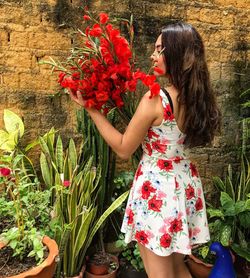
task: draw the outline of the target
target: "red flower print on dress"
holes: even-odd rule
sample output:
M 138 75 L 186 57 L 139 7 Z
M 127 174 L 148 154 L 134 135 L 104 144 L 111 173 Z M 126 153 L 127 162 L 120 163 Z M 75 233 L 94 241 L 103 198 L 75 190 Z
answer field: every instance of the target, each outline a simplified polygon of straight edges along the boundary
M 197 227 L 193 228 L 195 229 L 189 228 L 189 238 L 194 237 L 202 231 Z
M 148 143 L 146 143 L 146 148 L 148 152 L 148 155 L 151 156 L 152 154 L 152 149 L 150 144 Z
M 166 148 L 167 146 L 163 144 L 162 144 L 160 140 L 159 140 L 152 142 L 152 149 L 157 151 L 163 154 L 165 154 L 166 150 Z
M 136 181 L 140 175 L 141 176 L 143 173 L 141 169 L 142 167 L 142 165 L 140 164 L 137 170 L 135 176 Z
M 171 245 L 172 237 L 167 233 L 163 235 L 162 235 L 160 239 L 160 245 L 165 248 L 167 248 Z
M 174 233 L 176 233 L 183 230 L 182 224 L 182 220 L 181 219 L 177 219 L 177 218 L 173 220 L 170 224 L 171 226 L 169 228 L 169 232 Z
M 175 176 L 175 189 L 178 190 L 180 189 L 179 183 L 178 182 Z
M 132 210 L 130 209 L 129 208 L 129 212 L 127 216 L 128 216 L 128 222 L 129 226 L 131 224 L 133 224 L 134 216 L 134 214 Z
M 160 136 L 156 133 L 150 128 L 148 131 L 147 135 L 149 139 L 153 139 L 151 138 L 154 137 L 158 138 Z
M 203 207 L 203 203 L 201 198 L 198 198 L 196 201 L 195 205 L 196 211 L 198 211 L 202 209 Z
M 155 188 L 151 186 L 151 182 L 149 181 L 145 181 L 142 186 L 141 188 L 142 198 L 144 199 L 148 199 L 151 193 L 151 192 L 155 192 L 156 190 Z
M 195 196 L 195 192 L 193 187 L 189 184 L 188 184 L 187 188 L 185 190 L 187 200 L 190 200 L 191 199 Z
M 193 163 L 190 163 L 190 168 L 192 177 L 195 177 L 193 176 L 198 177 L 198 171 L 196 167 Z
M 179 164 L 180 162 L 183 158 L 178 156 L 177 156 L 173 159 L 174 163 Z
M 148 203 L 148 209 L 151 210 L 159 212 L 161 211 L 162 203 L 164 201 L 160 200 L 158 200 L 157 201 L 156 196 L 155 196 L 149 200 Z
M 164 110 L 164 120 L 165 120 L 173 121 L 174 120 L 174 116 L 172 112 L 172 110 L 170 104 L 167 104 Z
M 157 162 L 157 166 L 162 170 L 169 171 L 173 169 L 172 161 L 171 160 L 159 159 Z
M 135 235 L 136 240 L 140 243 L 146 245 L 144 244 L 148 244 L 149 240 L 148 242 L 148 236 L 146 232 L 144 231 L 137 231 Z

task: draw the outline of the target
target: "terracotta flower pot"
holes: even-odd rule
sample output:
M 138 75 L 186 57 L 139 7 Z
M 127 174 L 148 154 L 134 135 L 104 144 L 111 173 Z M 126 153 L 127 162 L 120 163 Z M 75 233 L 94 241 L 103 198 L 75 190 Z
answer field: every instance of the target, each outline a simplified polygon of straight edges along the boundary
M 187 255 L 187 260 L 186 262 L 190 272 L 194 278 L 208 278 L 213 266 L 212 264 L 205 263 L 193 255 L 189 255 L 188 257 Z
M 66 278 L 83 278 L 84 276 L 85 271 L 86 267 L 86 265 L 84 265 L 81 270 L 79 274 L 80 275 L 68 277 Z
M 193 255 L 191 254 L 192 255 L 188 255 L 187 258 L 186 263 L 188 267 L 190 272 L 194 278 L 208 278 L 213 266 L 212 264 L 206 263 L 202 261 Z M 235 257 L 231 251 L 231 254 L 233 262 L 234 263 L 235 261 Z
M 112 255 L 112 259 L 116 264 L 117 265 L 116 269 L 109 273 L 103 274 L 94 274 L 86 270 L 85 271 L 85 277 L 88 278 L 115 278 L 117 277 L 117 273 L 119 266 L 119 262 L 117 257 Z M 89 268 L 88 269 L 89 271 Z
M 44 236 L 43 240 L 43 244 L 48 247 L 47 248 L 49 253 L 47 258 L 39 265 L 29 270 L 17 275 L 13 276 L 10 276 L 7 278 L 52 278 L 54 274 L 56 265 L 56 259 L 58 255 L 58 247 L 55 241 L 47 236 Z M 0 249 L 1 249 L 6 245 L 0 242 Z

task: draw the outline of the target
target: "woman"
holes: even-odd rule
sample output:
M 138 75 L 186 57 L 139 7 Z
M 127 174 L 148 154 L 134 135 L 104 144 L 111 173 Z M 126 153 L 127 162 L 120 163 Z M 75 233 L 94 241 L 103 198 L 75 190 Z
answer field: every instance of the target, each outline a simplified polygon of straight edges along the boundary
M 151 57 L 157 70 L 156 75 L 160 72 L 169 79 L 169 85 L 160 91 L 160 95 L 150 99 L 150 92 L 146 93 L 141 100 L 137 109 L 124 134 L 116 130 L 99 111 L 88 107 L 87 110 L 104 139 L 121 158 L 128 159 L 142 142 L 143 155 L 138 167 L 130 194 L 122 227 L 126 242 L 137 240 L 148 278 L 180 278 L 191 277 L 184 263 L 184 255 L 191 253 L 192 245 L 207 242 L 209 237 L 204 198 L 200 179 L 197 169 L 188 159 L 184 151 L 184 147 L 204 146 L 212 141 L 215 133 L 219 126 L 219 112 L 211 89 L 202 40 L 199 34 L 191 25 L 180 22 L 165 26 L 155 44 L 155 50 Z M 85 103 L 80 94 L 76 96 L 71 94 L 72 99 L 84 107 Z

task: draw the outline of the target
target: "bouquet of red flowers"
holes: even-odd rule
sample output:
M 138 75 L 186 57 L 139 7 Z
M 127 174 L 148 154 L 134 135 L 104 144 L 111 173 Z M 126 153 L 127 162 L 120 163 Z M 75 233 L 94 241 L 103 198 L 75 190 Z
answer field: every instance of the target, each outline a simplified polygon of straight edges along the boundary
M 144 73 L 139 69 L 135 69 L 132 46 L 132 39 L 130 43 L 122 36 L 120 30 L 116 28 L 110 23 L 109 16 L 105 13 L 100 13 L 97 21 L 88 11 L 83 17 L 84 20 L 87 25 L 85 31 L 78 31 L 83 39 L 82 47 L 74 47 L 71 55 L 66 62 L 59 65 L 53 61 L 49 63 L 60 72 L 58 81 L 62 87 L 74 93 L 80 92 L 86 102 L 86 107 L 94 107 L 98 109 L 104 109 L 108 110 L 113 107 L 121 108 L 124 104 L 125 95 L 130 94 L 135 92 L 139 80 L 151 90 L 151 97 L 155 95 L 159 94 L 160 88 L 155 76 Z M 127 26 L 131 37 L 133 40 L 133 28 L 130 20 L 122 20 Z

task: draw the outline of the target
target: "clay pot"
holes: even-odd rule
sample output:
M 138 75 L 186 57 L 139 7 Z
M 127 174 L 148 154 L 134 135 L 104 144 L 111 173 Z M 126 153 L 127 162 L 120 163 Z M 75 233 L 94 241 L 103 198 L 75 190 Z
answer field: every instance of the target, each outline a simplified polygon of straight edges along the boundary
M 188 255 L 187 258 L 186 263 L 188 267 L 190 272 L 194 278 L 208 278 L 213 266 L 212 264 L 205 263 L 193 255 Z
M 190 272 L 194 278 L 208 278 L 211 271 L 214 265 L 206 263 L 202 261 L 193 255 L 191 254 L 192 255 L 188 255 L 187 258 L 186 263 L 188 267 Z M 235 257 L 231 251 L 231 254 L 233 262 L 234 263 L 235 261 Z
M 56 263 L 56 259 L 58 255 L 58 246 L 54 240 L 49 238 L 48 236 L 44 236 L 43 239 L 43 243 L 48 249 L 49 254 L 47 258 L 39 265 L 27 271 L 14 276 L 10 276 L 7 278 L 52 278 L 55 272 Z M 4 247 L 6 245 L 0 242 L 0 249 Z
M 85 271 L 86 267 L 86 265 L 84 265 L 81 270 L 79 274 L 80 275 L 68 277 L 66 278 L 83 278 L 84 276 Z
M 96 269 L 93 269 L 93 266 L 89 266 L 87 271 L 86 269 L 85 272 L 85 277 L 88 278 L 115 278 L 117 277 L 117 273 L 119 266 L 119 262 L 117 257 L 112 255 L 111 257 L 112 257 L 113 262 L 115 262 L 117 266 L 116 269 L 109 273 L 108 272 L 107 274 L 107 269 L 104 269 L 104 270 L 106 273 L 104 274 L 96 274 L 89 272 L 92 271 L 96 271 Z

